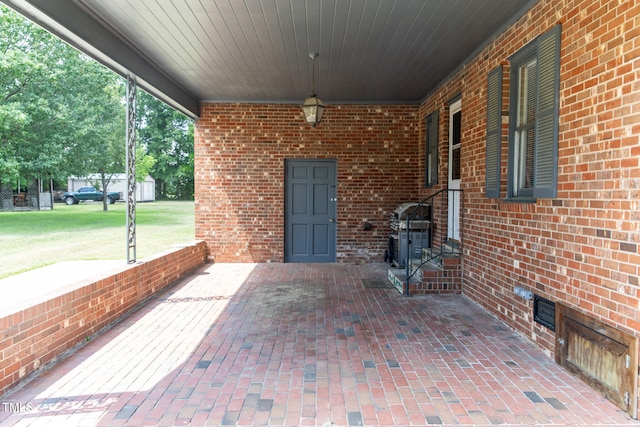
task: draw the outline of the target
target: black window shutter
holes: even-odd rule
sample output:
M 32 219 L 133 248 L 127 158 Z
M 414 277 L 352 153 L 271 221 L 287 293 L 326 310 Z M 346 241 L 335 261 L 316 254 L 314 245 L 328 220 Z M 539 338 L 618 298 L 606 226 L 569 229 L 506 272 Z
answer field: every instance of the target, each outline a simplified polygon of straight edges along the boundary
M 500 198 L 500 169 L 501 137 L 502 83 L 502 66 L 498 66 L 488 73 L 487 106 L 486 151 L 486 198 Z
M 557 198 L 558 139 L 559 89 L 560 50 L 561 34 L 561 24 L 541 36 L 538 41 L 538 84 L 536 126 L 535 163 L 535 174 L 533 194 L 534 198 Z
M 426 163 L 427 167 L 425 179 L 425 187 L 430 187 L 436 185 L 438 182 L 438 149 L 439 111 L 437 110 L 428 115 L 425 121 L 426 125 Z

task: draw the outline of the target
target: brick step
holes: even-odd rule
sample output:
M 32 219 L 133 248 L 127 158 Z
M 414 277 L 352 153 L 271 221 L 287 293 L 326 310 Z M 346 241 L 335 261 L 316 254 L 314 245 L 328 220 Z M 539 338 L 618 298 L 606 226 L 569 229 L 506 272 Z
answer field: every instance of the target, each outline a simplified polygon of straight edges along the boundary
M 421 266 L 419 270 L 409 281 L 409 294 L 414 295 L 441 294 L 457 294 L 461 293 L 461 285 L 462 269 L 461 256 L 457 254 L 447 254 Z M 400 293 L 406 294 L 406 273 L 404 269 L 389 269 L 388 274 L 388 279 Z M 413 262 L 417 266 L 417 261 Z

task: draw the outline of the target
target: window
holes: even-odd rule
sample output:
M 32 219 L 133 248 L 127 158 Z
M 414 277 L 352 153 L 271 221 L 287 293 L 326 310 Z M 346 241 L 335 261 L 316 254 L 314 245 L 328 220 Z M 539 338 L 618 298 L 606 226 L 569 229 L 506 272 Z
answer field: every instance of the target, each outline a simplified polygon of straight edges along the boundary
M 461 142 L 462 144 L 461 135 L 461 118 L 462 114 L 461 111 L 457 111 L 452 115 L 451 132 L 451 142 L 450 140 L 451 148 L 450 150 L 451 154 L 450 171 L 451 176 L 451 180 L 461 180 Z
M 432 187 L 438 183 L 438 144 L 439 116 L 438 109 L 425 118 L 426 135 L 425 182 L 425 187 Z
M 535 56 L 516 68 L 516 72 L 515 121 L 515 128 L 512 136 L 512 146 L 513 166 L 511 179 L 512 187 L 512 196 L 533 198 L 534 176 L 534 163 L 536 112 L 537 74 L 537 61 Z
M 557 25 L 550 31 L 544 34 L 520 50 L 510 59 L 509 130 L 507 192 L 507 199 L 517 201 L 533 202 L 537 198 L 553 198 L 557 196 L 559 74 L 560 34 L 561 26 Z M 502 87 L 495 81 L 501 79 L 502 70 L 498 68 L 489 74 L 487 104 L 487 197 L 499 197 L 500 139 L 500 120 L 494 119 L 501 109 Z

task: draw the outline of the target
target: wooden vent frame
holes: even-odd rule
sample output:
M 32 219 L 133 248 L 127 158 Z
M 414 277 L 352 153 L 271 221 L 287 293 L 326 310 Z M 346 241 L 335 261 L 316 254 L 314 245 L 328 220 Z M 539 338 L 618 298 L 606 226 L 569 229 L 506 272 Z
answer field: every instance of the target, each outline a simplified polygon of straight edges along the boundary
M 556 339 L 555 356 L 556 362 L 572 373 L 584 380 L 588 384 L 629 414 L 632 418 L 637 418 L 638 348 L 638 341 L 637 337 L 614 328 L 600 321 L 557 303 L 556 308 Z

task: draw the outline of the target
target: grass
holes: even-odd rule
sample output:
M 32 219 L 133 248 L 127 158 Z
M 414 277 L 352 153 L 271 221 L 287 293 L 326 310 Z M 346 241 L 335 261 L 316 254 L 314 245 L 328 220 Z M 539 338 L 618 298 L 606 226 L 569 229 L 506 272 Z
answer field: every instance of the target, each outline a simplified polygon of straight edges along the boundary
M 57 203 L 51 211 L 0 212 L 0 278 L 12 275 L 61 261 L 76 260 L 126 260 L 127 244 L 126 215 L 126 206 L 123 202 L 109 206 L 109 212 L 102 211 L 102 202 L 90 203 L 69 206 Z M 194 202 L 156 202 L 150 203 L 138 203 L 136 214 L 136 259 L 139 260 L 168 249 L 174 245 L 193 241 L 195 233 L 194 210 Z

